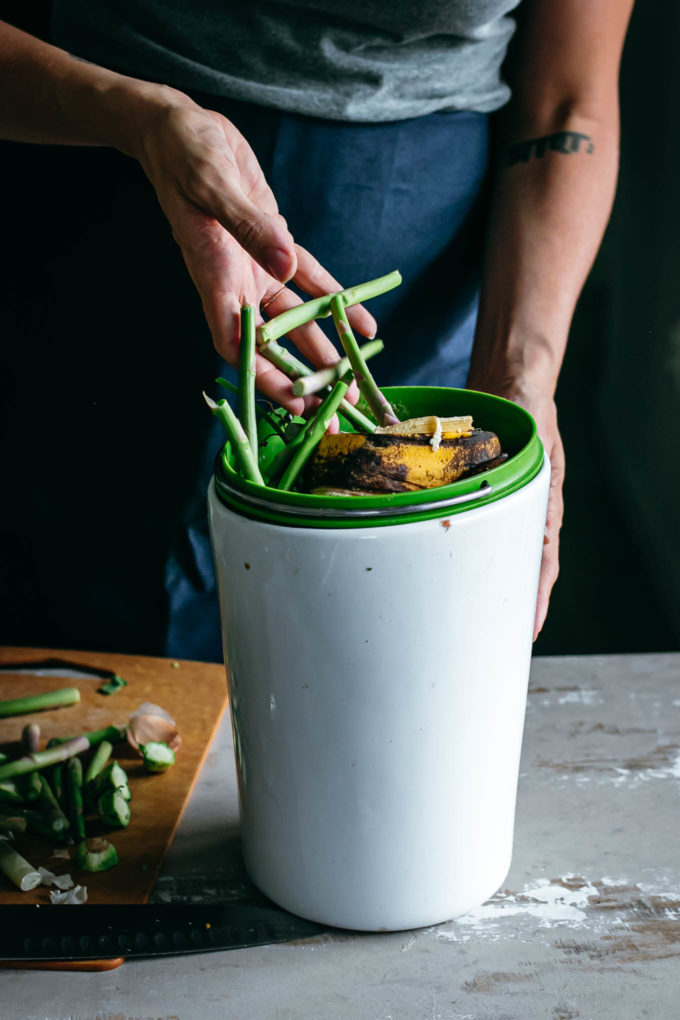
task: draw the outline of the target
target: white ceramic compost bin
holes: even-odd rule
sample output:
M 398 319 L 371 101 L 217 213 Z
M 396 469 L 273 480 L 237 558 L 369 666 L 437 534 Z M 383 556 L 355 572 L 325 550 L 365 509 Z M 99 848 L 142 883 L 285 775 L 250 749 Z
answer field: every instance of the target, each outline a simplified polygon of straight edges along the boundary
M 394 496 L 328 498 L 258 489 L 220 465 L 209 491 L 210 524 L 218 582 L 240 796 L 244 860 L 250 876 L 261 891 L 286 910 L 323 924 L 362 930 L 402 930 L 445 921 L 483 902 L 500 886 L 509 868 L 534 615 L 549 483 L 549 468 L 529 415 L 516 405 L 482 394 L 432 388 L 399 388 L 385 391 L 402 415 L 473 413 L 476 426 L 496 430 L 510 459 L 500 467 L 438 489 Z

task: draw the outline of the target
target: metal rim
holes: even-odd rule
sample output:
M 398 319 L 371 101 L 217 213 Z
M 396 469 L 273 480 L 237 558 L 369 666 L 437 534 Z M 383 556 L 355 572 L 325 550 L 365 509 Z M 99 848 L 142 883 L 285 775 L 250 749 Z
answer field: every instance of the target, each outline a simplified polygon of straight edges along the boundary
M 263 509 L 284 514 L 288 517 L 311 518 L 330 520 L 376 519 L 443 510 L 491 496 L 494 490 L 487 481 L 482 481 L 478 490 L 440 500 L 424 503 L 395 505 L 376 508 L 360 508 L 308 507 L 279 502 L 270 498 L 265 499 L 231 486 L 216 470 L 215 478 L 218 491 L 222 493 L 229 499 L 253 509 Z

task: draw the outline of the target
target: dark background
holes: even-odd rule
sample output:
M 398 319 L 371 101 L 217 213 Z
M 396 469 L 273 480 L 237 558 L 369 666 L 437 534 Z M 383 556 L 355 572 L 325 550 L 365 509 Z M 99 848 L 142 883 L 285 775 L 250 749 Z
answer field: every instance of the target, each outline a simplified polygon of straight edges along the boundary
M 536 654 L 595 653 L 674 650 L 680 646 L 680 498 L 678 400 L 680 393 L 680 271 L 674 225 L 680 223 L 677 193 L 678 162 L 677 115 L 680 87 L 675 50 L 680 39 L 680 7 L 675 0 L 659 0 L 653 5 L 639 2 L 634 12 L 624 54 L 622 73 L 622 147 L 620 180 L 613 214 L 601 252 L 577 308 L 557 395 L 560 422 L 566 449 L 565 520 L 562 534 L 561 573 L 553 595 L 548 621 L 536 644 Z M 47 39 L 49 3 L 0 2 L 0 17 Z M 13 158 L 12 146 L 1 146 L 2 163 Z M 26 634 L 18 634 L 10 641 L 30 643 Z

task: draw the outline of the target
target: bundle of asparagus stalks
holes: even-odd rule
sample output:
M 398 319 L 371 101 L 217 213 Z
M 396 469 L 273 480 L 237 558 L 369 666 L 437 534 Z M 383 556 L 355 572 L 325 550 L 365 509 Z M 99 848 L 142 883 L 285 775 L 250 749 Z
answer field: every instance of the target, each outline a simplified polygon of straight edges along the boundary
M 27 833 L 39 836 L 51 846 L 76 844 L 75 863 L 79 869 L 92 872 L 105 870 L 119 863 L 114 845 L 99 835 L 88 839 L 86 830 L 90 824 L 111 829 L 126 827 L 130 820 L 130 792 L 127 775 L 119 763 L 112 759 L 114 745 L 126 740 L 127 727 L 113 725 L 75 737 L 52 738 L 40 751 L 40 727 L 36 722 L 25 724 L 21 733 L 21 756 L 13 759 L 0 752 L 0 870 L 22 891 L 33 889 L 41 882 L 41 875 L 19 854 L 10 841 Z M 65 707 L 80 702 L 78 688 L 64 688 L 50 693 L 0 702 L 0 717 L 19 716 L 44 709 Z M 139 748 L 147 771 L 163 771 L 174 761 L 174 754 L 165 743 L 149 743 Z
M 440 418 L 434 415 L 401 421 L 378 387 L 366 362 L 384 348 L 381 340 L 373 340 L 359 347 L 347 317 L 346 309 L 398 286 L 402 279 L 397 271 L 364 284 L 308 301 L 256 327 L 254 308 L 242 307 L 238 388 L 219 378 L 217 382 L 238 394 L 238 417 L 225 399 L 216 402 L 203 394 L 211 410 L 221 421 L 228 438 L 221 457 L 227 464 L 230 444 L 238 471 L 245 480 L 284 491 L 297 490 L 322 495 L 350 496 L 429 489 L 495 466 L 506 459 L 496 434 L 474 428 L 471 416 Z M 293 380 L 292 391 L 295 396 L 319 395 L 320 402 L 307 421 L 291 434 L 280 429 L 281 418 L 260 408 L 255 399 L 255 358 L 256 350 Z M 345 355 L 332 367 L 313 372 L 276 341 L 307 321 L 331 315 Z M 286 444 L 266 467 L 261 464 L 257 417 L 266 419 Z M 347 391 L 354 378 L 372 418 L 346 400 Z M 326 432 L 336 413 L 353 431 Z

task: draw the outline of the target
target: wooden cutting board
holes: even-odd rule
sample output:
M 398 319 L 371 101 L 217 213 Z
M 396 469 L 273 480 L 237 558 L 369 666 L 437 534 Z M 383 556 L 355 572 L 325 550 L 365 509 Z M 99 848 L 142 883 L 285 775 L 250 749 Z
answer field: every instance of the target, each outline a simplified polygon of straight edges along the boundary
M 94 818 L 87 824 L 87 835 L 106 835 L 117 849 L 120 863 L 109 871 L 93 874 L 78 871 L 72 861 L 54 859 L 52 852 L 59 844 L 28 835 L 16 837 L 15 847 L 35 867 L 42 866 L 58 874 L 69 872 L 77 884 L 87 886 L 89 903 L 146 903 L 165 854 L 171 842 L 227 703 L 226 677 L 222 665 L 124 655 L 0 647 L 0 663 L 33 662 L 40 659 L 57 658 L 118 673 L 128 681 L 128 686 L 107 697 L 96 692 L 104 681 L 96 677 L 75 679 L 0 673 L 0 700 L 71 686 L 80 688 L 81 702 L 74 706 L 0 720 L 0 749 L 15 756 L 19 754 L 18 739 L 26 722 L 37 722 L 41 729 L 41 750 L 52 736 L 73 736 L 112 724 L 123 724 L 141 703 L 148 701 L 163 707 L 176 721 L 183 741 L 174 765 L 164 774 L 152 775 L 145 772 L 135 751 L 125 742 L 114 746 L 113 756 L 127 771 L 132 795 L 132 817 L 127 829 L 109 830 Z M 0 904 L 50 903 L 49 890 L 45 885 L 25 894 L 17 890 L 0 873 Z M 11 814 L 11 807 L 0 805 L 0 810 Z

